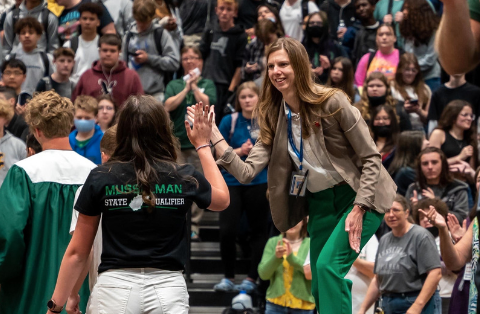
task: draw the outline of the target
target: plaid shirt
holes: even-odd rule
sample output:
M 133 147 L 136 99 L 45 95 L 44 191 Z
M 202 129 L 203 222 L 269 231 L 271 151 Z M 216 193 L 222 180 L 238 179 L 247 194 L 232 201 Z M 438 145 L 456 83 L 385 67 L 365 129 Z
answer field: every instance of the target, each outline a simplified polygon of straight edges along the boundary
M 242 80 L 247 81 L 254 80 L 260 77 L 265 67 L 264 44 L 260 42 L 256 37 L 246 46 L 245 58 L 244 56 L 242 67 Z M 252 62 L 257 63 L 259 69 L 252 73 L 248 73 L 244 70 L 247 62 Z

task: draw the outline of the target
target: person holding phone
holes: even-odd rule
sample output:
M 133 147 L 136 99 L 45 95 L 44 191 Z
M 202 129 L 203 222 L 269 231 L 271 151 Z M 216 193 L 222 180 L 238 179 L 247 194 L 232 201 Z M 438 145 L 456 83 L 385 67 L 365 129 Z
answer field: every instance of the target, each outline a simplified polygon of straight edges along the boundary
M 214 125 L 211 140 L 218 157 L 217 164 L 224 168 L 243 184 L 249 183 L 268 165 L 267 181 L 272 219 L 282 233 L 295 226 L 309 213 L 308 231 L 311 237 L 312 293 L 319 313 L 351 313 L 351 303 L 350 282 L 344 278 L 360 251 L 381 224 L 384 211 L 390 207 L 395 196 L 396 185 L 381 164 L 381 157 L 372 139 L 368 128 L 360 113 L 350 102 L 344 92 L 315 84 L 306 50 L 297 40 L 290 38 L 280 38 L 271 45 L 266 54 L 268 79 L 264 80 L 259 102 L 255 112 L 260 130 L 259 138 L 244 160 L 229 147 L 220 131 Z M 302 175 L 306 181 L 306 192 L 304 196 L 290 194 L 290 186 Z M 189 116 L 194 119 L 194 110 L 189 108 Z
M 420 130 L 424 131 L 428 120 L 427 118 L 432 94 L 430 89 L 423 79 L 420 66 L 417 59 L 413 53 L 405 53 L 401 55 L 394 81 L 391 82 L 392 97 L 400 102 L 404 102 L 405 111 L 409 114 L 409 118 L 412 125 L 412 130 Z

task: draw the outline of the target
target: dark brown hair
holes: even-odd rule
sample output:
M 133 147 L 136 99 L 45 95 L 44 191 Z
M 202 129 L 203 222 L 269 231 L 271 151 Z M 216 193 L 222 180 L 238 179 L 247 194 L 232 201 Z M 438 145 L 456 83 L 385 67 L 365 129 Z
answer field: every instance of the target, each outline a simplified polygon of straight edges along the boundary
M 116 138 L 117 146 L 108 163 L 129 163 L 133 164 L 135 171 L 137 184 L 142 192 L 142 196 L 143 202 L 149 206 L 150 213 L 155 205 L 155 196 L 152 190 L 151 184 L 158 180 L 157 167 L 161 167 L 167 169 L 173 173 L 175 172 L 175 164 L 179 147 L 179 142 L 173 132 L 173 126 L 167 113 L 161 103 L 151 96 L 143 95 L 129 97 L 120 112 Z
M 397 146 L 393 160 L 388 169 L 389 174 L 393 175 L 399 170 L 404 167 L 409 167 L 413 169 L 415 168 L 415 162 L 417 157 L 422 149 L 423 141 L 425 138 L 425 133 L 422 131 L 404 131 L 398 136 Z
M 405 88 L 407 86 L 403 80 L 403 72 L 409 65 L 413 64 L 417 72 L 416 76 L 414 80 L 410 86 L 412 86 L 414 90 L 415 94 L 417 94 L 422 109 L 425 109 L 427 105 L 429 100 L 429 96 L 427 93 L 427 86 L 424 81 L 422 75 L 420 66 L 416 57 L 413 53 L 405 53 L 401 55 L 400 59 L 395 76 L 395 79 L 392 83 L 395 88 L 400 94 L 404 100 L 409 100 L 410 97 L 408 95 Z
M 308 236 L 308 216 L 307 216 L 303 218 L 302 221 L 303 222 L 302 227 L 300 231 L 300 236 L 303 240 L 304 239 Z M 284 232 L 282 234 L 284 238 L 286 235 L 286 233 Z
M 258 40 L 265 45 L 269 42 L 271 33 L 272 34 L 276 34 L 279 38 L 283 36 L 283 34 L 279 28 L 278 29 L 278 24 L 268 19 L 262 19 L 256 23 L 254 28 L 255 30 L 255 35 L 257 36 L 257 40 Z
M 114 34 L 108 33 L 101 36 L 98 42 L 98 47 L 101 48 L 101 45 L 104 44 L 113 46 L 117 46 L 120 51 L 121 51 L 122 47 L 122 40 L 118 34 Z
M 420 189 L 427 189 L 427 181 L 425 176 L 421 168 L 421 159 L 423 155 L 430 153 L 435 153 L 439 154 L 441 162 L 441 167 L 440 180 L 439 185 L 443 187 L 447 186 L 447 185 L 453 181 L 453 177 L 449 171 L 449 167 L 446 156 L 441 149 L 434 147 L 430 146 L 421 151 L 417 158 L 416 165 L 416 175 L 417 179 Z
M 390 106 L 385 105 L 381 105 L 374 108 L 372 112 L 372 116 L 369 122 L 369 126 L 371 130 L 373 130 L 374 122 L 376 116 L 383 110 L 387 113 L 390 119 L 390 123 L 391 133 L 390 137 L 387 138 L 384 146 L 380 152 L 385 153 L 390 152 L 396 145 L 399 132 L 399 127 L 396 113 L 395 109 Z M 378 138 L 374 133 L 374 141 L 376 142 Z
M 355 97 L 354 78 L 354 74 L 353 67 L 352 63 L 350 59 L 345 57 L 338 57 L 334 59 L 332 64 L 332 68 L 338 63 L 342 63 L 342 71 L 343 73 L 341 81 L 337 84 L 333 83 L 330 76 L 328 77 L 327 86 L 334 87 L 340 89 L 346 93 L 349 97 L 352 102 Z
M 31 16 L 30 16 L 20 19 L 15 25 L 15 32 L 17 35 L 21 35 L 20 34 L 24 28 L 29 28 L 35 31 L 38 35 L 42 35 L 43 31 L 43 27 L 41 23 L 35 18 Z
M 75 57 L 75 52 L 70 48 L 69 48 L 62 47 L 58 48 L 54 51 L 53 56 L 55 60 L 59 58 L 61 56 L 71 57 L 73 60 Z
M 434 206 L 437 212 L 447 220 L 447 216 L 449 212 L 448 206 L 445 202 L 441 200 L 436 198 L 432 199 L 428 198 L 424 198 L 424 199 L 418 201 L 418 202 L 413 208 L 412 215 L 413 219 L 416 224 L 420 224 L 419 215 L 419 209 L 425 210 L 429 211 L 429 206 Z
M 97 96 L 97 100 L 98 106 L 102 100 L 105 100 L 110 102 L 114 105 L 113 106 L 115 112 L 111 122 L 109 123 L 108 127 L 110 128 L 118 122 L 116 121 L 118 117 L 117 104 L 111 94 L 104 94 L 98 97 Z
M 257 21 L 258 19 L 258 11 L 263 7 L 265 7 L 274 14 L 275 18 L 275 22 L 277 26 L 278 30 L 280 34 L 279 37 L 283 37 L 285 36 L 285 32 L 280 18 L 278 9 L 274 7 L 271 4 L 265 3 L 260 5 L 257 8 Z
M 473 114 L 474 110 L 471 104 L 465 101 L 457 99 L 450 102 L 445 108 L 442 113 L 438 122 L 437 129 L 442 129 L 445 133 L 449 131 L 455 123 L 459 115 L 463 108 L 467 106 L 471 108 Z M 469 144 L 473 146 L 473 156 L 470 158 L 473 158 L 475 167 L 474 168 L 478 165 L 478 152 L 477 137 L 476 126 L 475 121 L 472 121 L 471 127 L 463 132 L 464 140 L 468 140 Z
M 79 6 L 78 11 L 80 15 L 81 16 L 83 12 L 88 12 L 98 16 L 97 17 L 99 20 L 103 14 L 103 10 L 102 6 L 97 3 L 90 2 L 84 3 Z
M 427 0 L 405 0 L 404 5 L 404 9 L 408 9 L 408 13 L 400 23 L 400 32 L 406 40 L 413 40 L 416 47 L 422 44 L 428 45 L 439 24 L 440 18 L 437 16 Z

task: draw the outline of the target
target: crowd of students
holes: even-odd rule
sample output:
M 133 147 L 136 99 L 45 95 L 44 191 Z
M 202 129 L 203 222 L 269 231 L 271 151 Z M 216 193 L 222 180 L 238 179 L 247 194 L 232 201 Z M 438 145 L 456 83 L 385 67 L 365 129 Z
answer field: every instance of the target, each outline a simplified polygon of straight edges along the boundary
M 445 244 L 448 227 L 454 243 L 478 243 L 478 223 L 475 217 L 480 166 L 477 124 L 480 113 L 480 87 L 466 81 L 465 73 L 445 72 L 439 63 L 436 36 L 442 17 L 442 4 L 435 0 L 182 0 L 100 0 L 17 0 L 1 2 L 0 30 L 1 34 L 0 133 L 0 194 L 10 207 L 22 207 L 23 217 L 18 221 L 3 212 L 4 223 L 15 220 L 13 230 L 0 224 L 0 309 L 0 313 L 31 313 L 31 308 L 45 302 L 44 295 L 12 312 L 9 307 L 26 297 L 35 277 L 33 260 L 22 263 L 23 253 L 32 256 L 47 248 L 45 242 L 56 246 L 55 253 L 42 259 L 42 265 L 55 269 L 42 274 L 50 297 L 69 238 L 70 215 L 65 214 L 55 232 L 68 232 L 61 236 L 36 230 L 21 236 L 24 226 L 47 222 L 49 217 L 28 216 L 48 193 L 40 191 L 47 180 L 32 159 L 24 159 L 47 149 L 62 149 L 68 147 L 91 162 L 63 152 L 44 154 L 35 161 L 56 169 L 53 181 L 60 186 L 47 188 L 64 190 L 65 198 L 48 201 L 51 207 L 72 208 L 75 189 L 84 183 L 90 170 L 106 161 L 116 148 L 102 149 L 102 142 L 123 114 L 125 129 L 128 121 L 124 108 L 145 118 L 152 113 L 161 122 L 164 115 L 151 108 L 153 100 L 161 103 L 173 127 L 174 140 L 168 139 L 166 145 L 180 143 L 174 159 L 171 147 L 155 147 L 174 162 L 191 165 L 179 173 L 204 183 L 205 166 L 189 133 L 187 108 L 201 102 L 206 108 L 215 105 L 215 122 L 223 137 L 236 155 L 245 161 L 260 134 L 254 114 L 269 65 L 264 54 L 278 38 L 287 37 L 300 41 L 306 50 L 315 82 L 342 90 L 367 124 L 384 166 L 398 187 L 396 199 L 373 240 L 367 243 L 347 277 L 354 282 L 353 313 L 372 313 L 372 307 L 380 294 L 385 313 L 408 310 L 408 297 L 417 296 L 424 302 L 416 313 L 472 313 L 476 308 L 477 293 L 472 284 L 470 295 L 465 287 L 472 280 L 478 257 L 478 247 L 469 258 L 459 259 L 454 247 Z M 284 308 L 296 309 L 301 313 L 314 313 L 315 304 L 311 293 L 306 220 L 279 236 L 269 212 L 266 168 L 250 184 L 243 184 L 225 170 L 221 171 L 227 187 L 211 182 L 212 174 L 205 174 L 209 183 L 230 195 L 229 207 L 220 213 L 220 246 L 225 278 L 213 287 L 218 292 L 245 290 L 249 293 L 265 290 L 264 280 L 271 280 L 266 295 L 268 313 L 278 313 Z M 200 241 L 199 223 L 209 200 L 208 189 L 200 184 L 195 193 L 186 195 L 192 208 L 190 240 Z M 251 262 L 247 277 L 235 285 L 236 240 L 251 248 Z M 115 248 L 114 239 L 105 242 L 113 260 L 132 248 Z M 168 270 L 178 271 L 185 257 L 176 251 Z M 20 264 L 28 270 L 19 283 L 11 284 Z M 81 294 L 84 309 L 88 291 L 80 282 L 73 290 Z M 153 138 L 164 141 L 165 130 L 151 129 Z M 117 162 L 142 155 L 137 151 L 125 152 Z M 138 262 L 131 267 L 161 265 L 163 256 L 158 256 L 158 263 Z M 77 209 L 80 213 L 93 215 L 85 200 Z M 105 223 L 115 233 L 119 228 L 111 217 Z M 455 257 L 442 257 L 445 263 L 440 262 L 439 247 Z M 102 272 L 115 268 L 115 262 L 103 264 Z M 30 206 L 20 201 L 29 199 L 24 195 L 35 195 Z M 136 108 L 140 102 L 150 109 L 140 112 Z M 399 259 L 402 254 L 415 262 L 405 263 Z M 67 139 L 61 143 L 48 144 L 57 137 Z M 478 6 L 470 0 L 473 18 Z M 174 250 L 186 249 L 182 239 Z M 148 95 L 152 98 L 129 98 L 133 95 Z M 90 182 L 90 194 L 99 187 Z M 119 167 L 110 175 L 123 175 Z M 93 304 L 92 310 L 101 310 L 101 305 Z M 136 141 L 122 130 L 129 142 Z M 461 246 L 462 254 L 473 253 Z M 33 246 L 42 236 L 44 243 Z M 151 248 L 147 246 L 141 254 L 147 254 Z

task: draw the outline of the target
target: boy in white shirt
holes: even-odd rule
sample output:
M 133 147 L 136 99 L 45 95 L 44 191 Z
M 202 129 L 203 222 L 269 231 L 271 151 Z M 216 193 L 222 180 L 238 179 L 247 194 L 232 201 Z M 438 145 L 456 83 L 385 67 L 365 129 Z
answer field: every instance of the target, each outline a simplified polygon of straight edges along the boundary
M 64 46 L 72 49 L 75 53 L 75 65 L 71 77 L 76 83 L 82 74 L 87 70 L 91 68 L 93 62 L 99 59 L 98 44 L 99 37 L 97 30 L 100 24 L 100 19 L 103 13 L 103 8 L 98 3 L 88 2 L 81 5 L 78 10 L 80 14 L 80 18 L 79 20 L 82 32 L 79 36 L 75 36 L 70 41 L 65 42 Z

